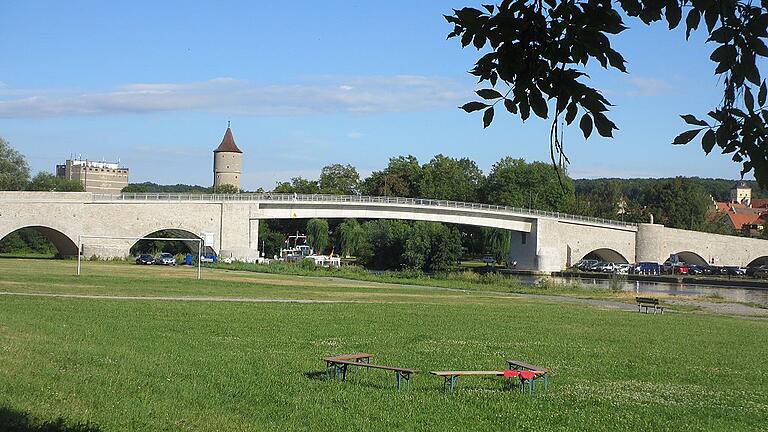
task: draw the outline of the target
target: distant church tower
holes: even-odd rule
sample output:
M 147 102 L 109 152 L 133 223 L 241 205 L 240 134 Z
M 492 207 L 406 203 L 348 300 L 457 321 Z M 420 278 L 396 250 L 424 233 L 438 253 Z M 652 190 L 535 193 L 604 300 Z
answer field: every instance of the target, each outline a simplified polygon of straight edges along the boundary
M 231 129 L 228 123 L 228 127 L 224 135 L 222 142 L 214 152 L 214 189 L 227 184 L 232 185 L 240 189 L 240 179 L 242 164 L 242 152 L 236 145 Z

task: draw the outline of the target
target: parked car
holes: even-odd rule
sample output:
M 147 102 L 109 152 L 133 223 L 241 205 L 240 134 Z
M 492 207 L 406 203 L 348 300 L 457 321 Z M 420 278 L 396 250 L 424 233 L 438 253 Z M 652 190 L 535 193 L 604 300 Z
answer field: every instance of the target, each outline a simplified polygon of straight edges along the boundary
M 217 261 L 217 259 L 216 255 L 205 255 L 200 258 L 200 260 L 201 262 L 206 263 L 216 263 Z
M 629 274 L 632 268 L 632 264 L 618 264 L 615 273 L 620 274 Z
M 149 265 L 150 265 L 154 264 L 155 260 L 153 256 L 148 254 L 142 254 L 136 258 L 136 264 Z
M 605 273 L 614 273 L 617 268 L 617 264 L 609 262 L 601 262 L 593 266 L 591 270 L 600 272 Z
M 635 265 L 633 271 L 634 274 L 651 275 L 659 275 L 662 271 L 660 264 L 655 262 L 640 262 Z
M 583 259 L 576 264 L 576 268 L 582 271 L 590 271 L 593 267 L 599 263 L 599 261 L 594 259 Z
M 174 266 L 176 265 L 176 261 L 175 256 L 169 253 L 161 253 L 155 260 L 155 264 L 162 265 L 167 265 Z
M 768 264 L 764 264 L 766 265 L 747 267 L 746 270 L 746 274 L 747 276 L 756 277 L 767 277 L 768 275 Z
M 725 266 L 724 269 L 726 270 L 726 274 L 730 276 L 742 276 L 746 275 L 746 268 L 737 266 Z
M 683 262 L 669 263 L 671 262 L 664 262 L 663 269 L 664 273 L 671 274 L 686 275 L 690 272 L 687 264 Z
M 486 255 L 482 257 L 481 261 L 486 264 L 489 265 L 494 264 L 496 263 L 496 259 L 492 256 L 490 255 Z
M 706 265 L 688 265 L 688 274 L 695 275 L 715 275 L 720 274 L 720 269 L 712 266 Z

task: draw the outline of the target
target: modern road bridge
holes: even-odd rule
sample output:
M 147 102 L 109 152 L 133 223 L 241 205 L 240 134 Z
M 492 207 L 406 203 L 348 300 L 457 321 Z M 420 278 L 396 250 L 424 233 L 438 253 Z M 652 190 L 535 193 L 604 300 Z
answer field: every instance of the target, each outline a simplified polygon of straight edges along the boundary
M 274 194 L 270 193 L 225 195 L 195 194 L 138 194 L 100 195 L 91 193 L 21 192 L 0 192 L 0 238 L 22 228 L 32 227 L 46 235 L 63 255 L 76 255 L 78 241 L 82 237 L 83 255 L 106 258 L 127 256 L 135 241 L 125 238 L 139 238 L 161 230 L 172 230 L 184 235 L 199 237 L 206 233 L 214 234 L 213 249 L 221 256 L 247 261 L 259 256 L 258 226 L 261 219 L 347 218 L 419 220 L 498 228 L 513 231 L 510 261 L 517 261 L 517 269 L 547 272 L 562 270 L 590 254 L 615 262 L 665 261 L 672 253 L 691 263 L 713 262 L 719 265 L 746 265 L 768 258 L 768 241 L 674 229 L 655 224 L 636 224 L 557 213 L 492 205 L 412 198 L 320 195 Z M 87 236 L 107 236 L 115 239 L 94 239 Z

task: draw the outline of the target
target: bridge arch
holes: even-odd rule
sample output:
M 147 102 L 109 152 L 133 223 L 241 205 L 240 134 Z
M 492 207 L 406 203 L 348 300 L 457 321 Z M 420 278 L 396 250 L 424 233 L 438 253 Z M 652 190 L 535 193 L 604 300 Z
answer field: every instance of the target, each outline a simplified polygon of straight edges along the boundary
M 629 262 L 622 254 L 613 249 L 609 248 L 599 248 L 592 251 L 584 255 L 581 259 L 596 259 L 600 261 L 619 263 L 625 263 L 625 264 Z
M 701 265 L 703 266 L 708 264 L 707 260 L 700 255 L 694 252 L 690 251 L 683 251 L 676 254 L 679 259 L 687 264 Z
M 759 266 L 764 265 L 768 265 L 768 255 L 764 256 L 761 256 L 756 258 L 750 262 L 748 263 L 747 267 Z
M 168 228 L 156 229 L 141 236 L 144 237 L 170 237 L 166 242 L 176 243 L 177 245 L 170 245 L 169 252 L 180 253 L 188 253 L 197 254 L 198 246 L 198 242 L 194 241 L 176 241 L 171 238 L 196 239 L 202 239 L 199 235 L 189 230 L 175 227 L 173 228 Z M 139 240 L 132 243 L 130 250 L 130 254 L 134 255 L 145 252 L 144 249 L 148 243 L 153 241 L 147 240 Z M 215 253 L 213 248 L 202 246 L 203 254 L 211 253 Z M 181 244 L 185 250 L 180 250 L 177 244 Z
M 76 257 L 78 253 L 78 247 L 75 241 L 66 234 L 59 230 L 48 226 L 40 225 L 30 225 L 26 226 L 22 226 L 0 235 L 0 241 L 9 235 L 24 229 L 33 229 L 42 235 L 51 242 L 58 252 L 58 256 L 65 257 Z

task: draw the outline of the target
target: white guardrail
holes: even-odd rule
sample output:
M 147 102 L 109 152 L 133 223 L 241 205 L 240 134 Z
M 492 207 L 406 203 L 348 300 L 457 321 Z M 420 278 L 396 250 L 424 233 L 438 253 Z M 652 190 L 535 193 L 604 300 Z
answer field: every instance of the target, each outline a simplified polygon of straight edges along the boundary
M 401 204 L 435 208 L 448 208 L 471 209 L 500 212 L 523 216 L 555 218 L 621 227 L 637 227 L 635 223 L 555 212 L 495 205 L 430 199 L 376 196 L 308 194 L 270 193 L 212 194 L 176 193 L 124 193 L 119 195 L 101 194 L 94 194 L 94 201 L 206 201 L 210 202 L 229 201 L 248 201 L 313 202 L 370 203 L 383 204 Z

